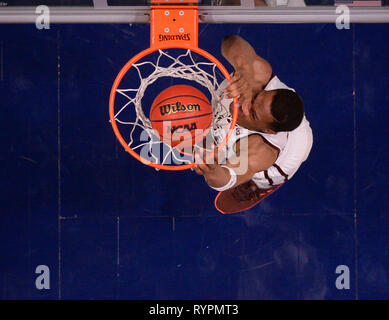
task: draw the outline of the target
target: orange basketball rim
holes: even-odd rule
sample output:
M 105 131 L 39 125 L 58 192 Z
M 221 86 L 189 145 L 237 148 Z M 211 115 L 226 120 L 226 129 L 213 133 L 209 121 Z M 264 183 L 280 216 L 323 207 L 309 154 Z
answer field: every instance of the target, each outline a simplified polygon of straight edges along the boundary
M 179 165 L 167 165 L 155 163 L 142 157 L 129 146 L 122 136 L 117 126 L 114 111 L 116 92 L 123 77 L 127 72 L 137 61 L 150 54 L 161 49 L 177 48 L 182 49 L 189 49 L 194 52 L 205 57 L 217 66 L 227 80 L 230 80 L 230 75 L 220 61 L 206 51 L 198 47 L 198 0 L 151 0 L 150 25 L 150 47 L 137 54 L 125 64 L 118 74 L 114 82 L 110 93 L 109 106 L 109 111 L 110 121 L 116 136 L 123 147 L 134 157 L 141 162 L 154 168 L 166 170 L 182 170 L 194 168 L 194 163 Z M 235 107 L 233 112 L 231 126 L 224 140 L 219 146 L 220 149 L 226 144 L 236 123 L 238 113 L 237 102 L 237 98 L 234 98 Z

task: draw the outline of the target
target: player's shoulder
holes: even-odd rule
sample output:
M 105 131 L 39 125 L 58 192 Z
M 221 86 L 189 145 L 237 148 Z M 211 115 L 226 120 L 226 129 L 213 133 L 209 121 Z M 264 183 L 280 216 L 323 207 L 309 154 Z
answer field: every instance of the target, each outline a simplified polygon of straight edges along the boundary
M 248 165 L 254 173 L 255 172 L 263 170 L 263 166 L 267 163 L 269 168 L 275 162 L 279 155 L 279 151 L 270 146 L 262 136 L 258 134 L 250 134 L 246 139 L 248 145 L 247 147 Z
M 250 144 L 254 146 L 264 145 L 268 145 L 266 143 L 266 139 L 259 133 L 253 133 L 249 135 L 247 137 Z
M 267 141 L 262 135 L 258 134 L 252 134 L 247 137 L 248 141 L 248 148 L 255 152 L 261 153 L 266 152 L 273 153 L 271 154 L 278 155 L 279 153 L 279 149 L 274 146 Z
M 266 143 L 263 137 L 259 134 L 249 134 L 247 138 L 250 145 L 254 146 L 258 146 Z
M 258 133 L 259 134 L 251 134 L 245 137 L 240 139 L 237 141 L 237 145 L 243 145 L 243 143 L 247 143 L 247 148 L 253 152 L 263 152 L 264 150 L 268 150 L 272 152 L 278 153 L 279 151 L 280 150 L 270 144 L 264 137 Z

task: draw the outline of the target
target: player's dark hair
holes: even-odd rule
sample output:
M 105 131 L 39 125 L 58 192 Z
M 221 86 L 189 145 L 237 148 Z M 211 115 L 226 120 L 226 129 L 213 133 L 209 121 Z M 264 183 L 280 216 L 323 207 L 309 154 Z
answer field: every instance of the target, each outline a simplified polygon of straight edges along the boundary
M 304 105 L 302 100 L 298 94 L 291 90 L 285 89 L 277 89 L 272 101 L 271 108 L 271 112 L 275 120 L 271 125 L 271 129 L 276 132 L 285 131 L 291 131 L 297 128 L 300 124 L 303 118 L 304 114 Z

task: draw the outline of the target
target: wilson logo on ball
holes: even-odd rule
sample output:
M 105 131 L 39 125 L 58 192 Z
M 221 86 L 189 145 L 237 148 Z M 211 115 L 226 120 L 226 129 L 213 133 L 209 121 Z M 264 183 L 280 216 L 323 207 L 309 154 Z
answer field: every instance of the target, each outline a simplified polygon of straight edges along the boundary
M 162 116 L 163 116 L 174 113 L 181 112 L 200 111 L 201 111 L 201 109 L 200 104 L 190 104 L 192 103 L 186 104 L 186 105 L 178 101 L 174 103 L 171 103 L 160 106 L 160 112 Z

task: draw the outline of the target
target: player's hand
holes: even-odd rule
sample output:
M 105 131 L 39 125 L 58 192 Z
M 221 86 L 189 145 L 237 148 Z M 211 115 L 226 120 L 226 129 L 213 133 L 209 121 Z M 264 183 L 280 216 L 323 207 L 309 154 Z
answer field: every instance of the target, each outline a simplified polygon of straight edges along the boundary
M 236 70 L 233 76 L 229 81 L 229 83 L 225 90 L 226 97 L 229 98 L 239 97 L 238 102 L 241 107 L 243 112 L 246 116 L 249 115 L 249 112 L 252 105 L 253 95 L 253 78 L 249 72 L 242 70 Z
M 214 149 L 213 151 L 205 153 L 205 155 L 200 155 L 199 153 L 195 153 L 194 156 L 195 161 L 195 165 L 193 169 L 197 174 L 202 175 L 206 175 L 214 173 L 218 167 L 221 167 L 218 163 L 218 153 L 217 149 Z

